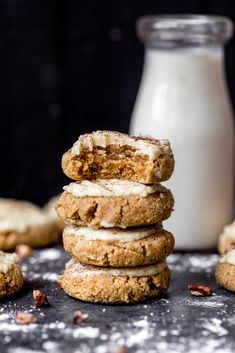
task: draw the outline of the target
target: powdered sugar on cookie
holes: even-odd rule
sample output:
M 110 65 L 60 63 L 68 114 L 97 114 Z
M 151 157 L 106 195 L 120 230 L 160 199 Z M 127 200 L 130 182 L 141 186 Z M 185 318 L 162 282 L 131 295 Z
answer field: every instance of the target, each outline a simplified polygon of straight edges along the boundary
M 66 191 L 76 197 L 84 197 L 88 196 L 95 197 L 108 197 L 127 196 L 136 195 L 141 197 L 145 197 L 158 191 L 163 193 L 165 189 L 160 184 L 146 185 L 132 181 L 128 180 L 114 179 L 98 179 L 93 181 L 85 180 L 77 183 L 73 182 L 63 188 Z
M 18 201 L 10 199 L 5 199 L 1 198 L 0 201 L 0 232 L 13 231 L 17 231 L 21 233 L 27 230 L 29 226 L 34 226 L 46 224 L 48 221 L 47 217 L 40 208 L 33 204 L 29 202 L 23 201 Z
M 230 249 L 231 245 L 234 244 L 235 244 L 235 221 L 230 224 L 225 226 L 222 233 L 219 237 L 218 242 L 218 249 L 221 254 L 223 254 Z
M 233 249 L 229 251 L 220 258 L 219 262 L 222 263 L 227 263 L 233 265 L 235 265 L 235 249 Z
M 156 233 L 158 229 L 154 226 L 150 227 L 140 227 L 132 229 L 125 230 L 117 228 L 103 229 L 94 229 L 90 227 L 83 227 L 67 226 L 63 232 L 68 235 L 73 235 L 82 236 L 88 240 L 92 240 L 113 241 L 118 241 L 125 242 L 137 240 L 151 235 Z
M 83 149 L 88 149 L 86 150 L 92 151 L 94 147 L 100 147 L 105 148 L 110 145 L 127 146 L 134 148 L 136 154 L 140 154 L 147 155 L 150 160 L 155 160 L 162 154 L 167 154 L 171 155 L 172 153 L 170 146 L 169 140 L 156 140 L 150 137 L 140 137 L 131 136 L 114 131 L 96 131 L 96 132 L 85 134 L 80 136 L 79 138 L 74 144 L 72 148 L 72 155 L 79 155 Z
M 95 276 L 99 275 L 120 276 L 136 277 L 149 276 L 153 276 L 162 272 L 167 266 L 166 261 L 154 265 L 144 266 L 139 266 L 131 268 L 114 268 L 110 267 L 108 268 L 100 267 L 96 267 L 87 265 L 85 266 L 80 263 L 75 261 L 72 258 L 66 265 L 66 271 L 69 271 L 71 276 Z

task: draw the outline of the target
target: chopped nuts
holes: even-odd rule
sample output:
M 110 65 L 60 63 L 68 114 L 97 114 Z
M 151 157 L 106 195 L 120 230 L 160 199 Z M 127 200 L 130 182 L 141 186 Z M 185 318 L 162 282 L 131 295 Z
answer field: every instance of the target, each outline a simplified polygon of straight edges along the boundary
M 117 346 L 113 347 L 111 352 L 114 353 L 127 353 L 127 351 L 125 347 L 120 346 Z
M 73 319 L 73 323 L 75 324 L 79 324 L 87 320 L 88 316 L 88 314 L 84 314 L 80 311 L 75 311 L 74 314 Z
M 49 305 L 48 300 L 46 294 L 45 295 L 42 291 L 38 290 L 34 290 L 33 292 L 33 296 L 36 309 L 37 308 L 41 308 L 39 307 L 47 306 Z
M 23 312 L 18 312 L 15 316 L 15 321 L 19 324 L 23 325 L 27 324 L 34 323 L 37 321 L 35 316 L 31 313 Z
M 33 251 L 32 247 L 29 246 L 25 244 L 21 244 L 16 246 L 16 250 L 15 250 L 19 258 L 27 258 L 32 256 L 33 255 Z
M 190 290 L 191 295 L 196 296 L 211 296 L 212 294 L 212 289 L 209 287 L 203 285 L 197 284 L 189 284 L 188 287 L 189 292 Z

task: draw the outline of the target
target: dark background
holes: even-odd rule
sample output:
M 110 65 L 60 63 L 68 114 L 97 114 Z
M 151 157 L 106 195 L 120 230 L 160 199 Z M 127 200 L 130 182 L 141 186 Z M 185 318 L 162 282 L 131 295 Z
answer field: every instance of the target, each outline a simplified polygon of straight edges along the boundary
M 103 0 L 66 0 L 62 1 L 48 0 L 0 0 L 0 103 L 1 125 L 0 129 L 1 153 L 0 195 L 6 197 L 23 198 L 42 204 L 51 196 L 59 192 L 66 179 L 63 175 L 60 166 L 61 154 L 69 148 L 81 133 L 98 129 L 113 129 L 127 132 L 131 114 L 141 75 L 144 50 L 135 33 L 135 22 L 138 17 L 148 14 L 173 13 L 217 14 L 228 16 L 235 21 L 235 1 L 195 0 L 176 1 L 148 0 L 143 1 L 133 0 L 119 1 Z M 226 67 L 229 87 L 233 103 L 235 103 L 235 40 L 226 47 Z

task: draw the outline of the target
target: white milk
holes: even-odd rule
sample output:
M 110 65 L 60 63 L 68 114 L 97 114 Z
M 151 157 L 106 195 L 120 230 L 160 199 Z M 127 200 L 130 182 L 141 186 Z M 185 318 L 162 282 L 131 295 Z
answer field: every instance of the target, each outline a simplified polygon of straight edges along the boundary
M 176 162 L 174 174 L 166 184 L 171 189 L 175 199 L 175 210 L 170 219 L 165 222 L 165 227 L 173 232 L 176 238 L 176 249 L 204 249 L 216 246 L 217 238 L 222 229 L 232 218 L 233 200 L 233 170 L 234 150 L 233 119 L 224 76 L 223 59 L 222 49 L 171 50 L 167 51 L 147 49 L 143 75 L 131 122 L 131 133 L 135 135 L 140 134 L 149 134 L 157 138 L 168 138 L 171 142 Z

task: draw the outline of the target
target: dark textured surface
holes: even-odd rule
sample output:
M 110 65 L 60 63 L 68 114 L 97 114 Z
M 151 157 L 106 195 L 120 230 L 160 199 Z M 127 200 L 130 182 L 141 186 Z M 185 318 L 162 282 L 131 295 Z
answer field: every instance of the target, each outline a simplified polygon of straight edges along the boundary
M 235 324 L 235 303 L 233 294 L 217 288 L 214 278 L 214 266 L 218 256 L 214 254 L 174 254 L 170 256 L 169 263 L 173 273 L 173 279 L 168 294 L 164 297 L 149 302 L 132 305 L 121 305 L 117 306 L 83 303 L 70 298 L 56 285 L 56 273 L 62 273 L 67 257 L 59 246 L 58 248 L 36 251 L 34 257 L 22 263 L 26 278 L 26 283 L 21 293 L 13 300 L 1 302 L 0 307 L 0 353 L 6 353 L 70 352 L 97 353 L 110 353 L 117 352 L 117 346 L 120 352 L 152 352 L 207 352 L 234 352 L 235 348 L 234 336 Z M 192 297 L 187 290 L 187 284 L 194 282 L 199 282 L 211 286 L 214 292 L 213 296 L 205 298 Z M 16 324 L 13 318 L 16 311 L 29 311 L 34 312 L 39 322 L 28 326 L 21 326 Z M 40 309 L 34 309 L 32 298 L 32 290 L 37 288 L 43 290 L 48 296 L 51 306 Z M 87 322 L 79 325 L 73 325 L 73 313 L 77 309 L 89 315 Z

